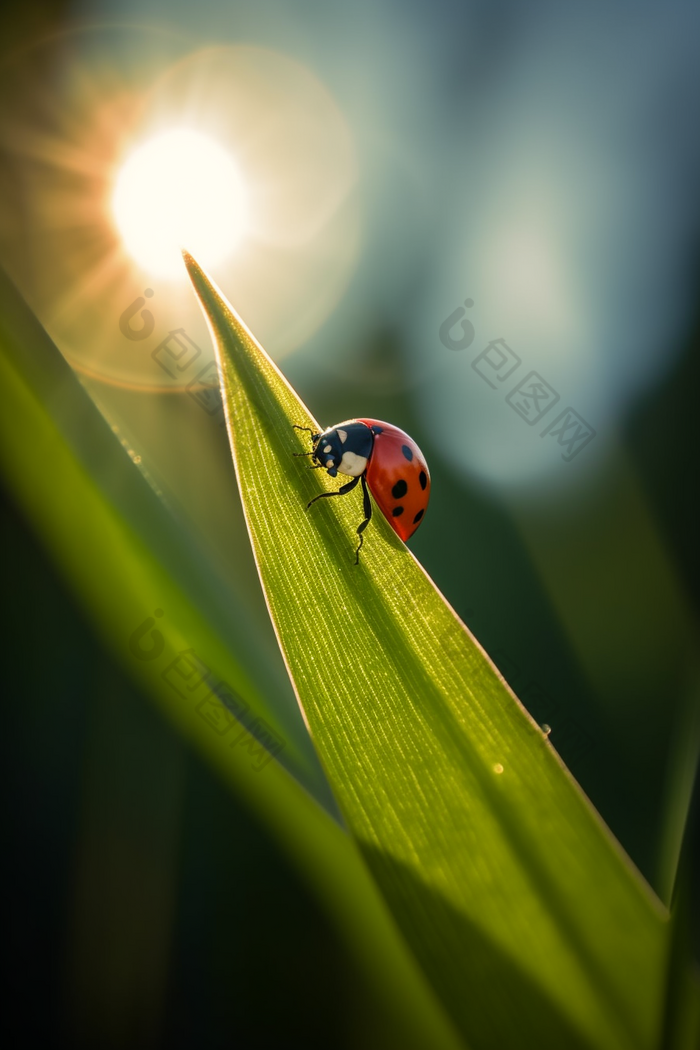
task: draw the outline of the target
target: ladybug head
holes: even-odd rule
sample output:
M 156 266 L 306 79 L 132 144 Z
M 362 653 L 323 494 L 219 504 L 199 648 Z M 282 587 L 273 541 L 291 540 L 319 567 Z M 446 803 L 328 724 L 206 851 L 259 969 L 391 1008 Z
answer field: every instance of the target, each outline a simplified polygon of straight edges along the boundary
M 344 452 L 341 440 L 336 428 L 334 427 L 312 437 L 313 442 L 314 458 L 321 466 L 325 468 L 331 477 L 336 477 Z

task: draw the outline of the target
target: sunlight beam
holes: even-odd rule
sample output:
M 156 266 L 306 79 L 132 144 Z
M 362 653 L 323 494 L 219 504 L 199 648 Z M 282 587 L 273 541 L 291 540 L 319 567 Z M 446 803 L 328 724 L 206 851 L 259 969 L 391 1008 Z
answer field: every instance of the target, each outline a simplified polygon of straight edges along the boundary
M 117 227 L 129 254 L 148 272 L 166 279 L 185 279 L 180 250 L 185 247 L 205 265 L 213 266 L 233 253 L 245 235 L 246 223 L 245 191 L 239 170 L 231 155 L 211 138 L 188 128 L 176 128 L 163 133 L 145 143 L 129 156 L 117 173 L 112 200 L 112 211 Z

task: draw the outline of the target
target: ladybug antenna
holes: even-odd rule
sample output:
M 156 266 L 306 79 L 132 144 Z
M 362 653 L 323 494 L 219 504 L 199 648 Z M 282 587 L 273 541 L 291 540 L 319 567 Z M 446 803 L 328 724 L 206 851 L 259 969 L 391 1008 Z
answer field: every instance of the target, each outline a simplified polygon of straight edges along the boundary
M 293 428 L 302 431 L 308 432 L 311 436 L 312 445 L 314 445 L 319 436 L 317 432 L 308 427 L 295 424 L 292 424 Z M 315 453 L 312 448 L 312 451 L 301 453 L 293 453 L 294 456 L 313 456 Z

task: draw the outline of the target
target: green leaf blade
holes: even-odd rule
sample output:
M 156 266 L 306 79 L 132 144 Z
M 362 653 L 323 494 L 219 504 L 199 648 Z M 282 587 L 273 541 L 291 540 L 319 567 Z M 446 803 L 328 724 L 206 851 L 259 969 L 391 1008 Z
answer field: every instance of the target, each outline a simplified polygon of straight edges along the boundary
M 311 496 L 338 488 L 322 471 L 310 471 L 292 453 L 309 449 L 291 425 L 319 426 L 227 302 L 190 257 L 187 266 L 211 328 L 222 373 L 229 431 L 244 510 L 266 598 L 290 675 L 328 777 L 348 823 L 403 934 L 455 1023 L 472 1045 L 618 1048 L 655 1047 L 660 1029 L 667 941 L 666 915 L 561 764 L 543 734 L 520 706 L 484 653 L 378 511 L 367 530 L 359 567 L 354 565 L 355 530 L 362 516 L 358 493 L 303 510 Z
M 201 566 L 185 570 L 190 552 L 106 424 L 47 335 L 0 271 L 0 387 L 4 399 L 0 420 L 0 471 L 67 581 L 85 607 L 97 633 L 178 730 L 270 830 L 311 885 L 374 991 L 379 1032 L 388 1029 L 391 1042 L 411 1050 L 453 1050 L 462 1045 L 403 943 L 351 839 L 312 796 L 313 778 L 302 788 L 306 752 L 296 756 L 289 740 L 293 776 L 274 760 L 261 771 L 254 769 L 245 747 L 230 748 L 227 737 L 218 734 L 199 716 L 193 698 L 180 696 L 165 680 L 163 671 L 180 650 L 192 647 L 267 719 L 275 719 L 264 694 L 249 677 L 237 657 L 249 638 L 222 637 L 203 594 L 191 585 Z M 140 661 L 128 649 L 134 627 L 159 604 L 168 610 L 160 624 L 166 645 L 159 659 Z M 131 520 L 117 501 L 130 494 Z M 172 556 L 163 564 L 164 538 Z

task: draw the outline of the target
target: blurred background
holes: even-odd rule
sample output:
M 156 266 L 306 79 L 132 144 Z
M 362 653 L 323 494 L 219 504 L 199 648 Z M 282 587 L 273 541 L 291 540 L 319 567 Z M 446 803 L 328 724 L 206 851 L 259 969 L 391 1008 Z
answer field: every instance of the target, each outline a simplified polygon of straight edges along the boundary
M 427 456 L 433 479 L 431 507 L 411 549 L 487 650 L 651 885 L 668 903 L 689 811 L 685 864 L 698 873 L 698 809 L 692 802 L 700 729 L 697 522 L 700 260 L 699 9 L 692 3 L 421 2 L 176 2 L 103 0 L 2 8 L 0 35 L 0 262 L 76 373 L 136 465 L 210 565 L 257 636 L 250 674 L 265 664 L 269 704 L 304 734 L 257 583 L 212 380 L 213 350 L 177 251 L 182 242 L 198 257 L 324 426 L 358 415 L 388 420 L 411 432 Z M 377 1005 L 314 896 L 267 833 L 150 704 L 106 651 L 8 492 L 1 518 L 9 577 L 5 631 L 9 670 L 2 766 L 8 794 L 6 843 L 8 1011 L 51 1045 L 370 1046 L 384 1043 Z M 179 205 L 182 187 L 199 201 L 191 215 Z

